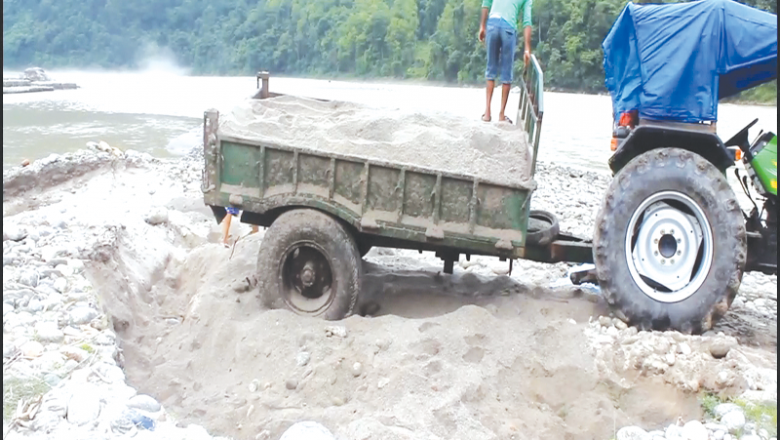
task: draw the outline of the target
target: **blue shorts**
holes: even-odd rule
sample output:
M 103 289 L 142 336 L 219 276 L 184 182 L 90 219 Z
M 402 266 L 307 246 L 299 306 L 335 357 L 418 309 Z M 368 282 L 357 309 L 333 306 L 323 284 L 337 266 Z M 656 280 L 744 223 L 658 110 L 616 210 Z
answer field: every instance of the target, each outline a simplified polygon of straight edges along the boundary
M 239 209 L 234 207 L 227 207 L 226 209 L 228 214 L 234 216 L 240 215 L 239 214 Z
M 497 18 L 490 18 L 487 23 L 486 30 L 487 63 L 486 74 L 486 79 L 490 81 L 495 81 L 500 70 L 502 84 L 512 84 L 513 76 L 514 55 L 517 42 L 517 31 L 503 19 Z

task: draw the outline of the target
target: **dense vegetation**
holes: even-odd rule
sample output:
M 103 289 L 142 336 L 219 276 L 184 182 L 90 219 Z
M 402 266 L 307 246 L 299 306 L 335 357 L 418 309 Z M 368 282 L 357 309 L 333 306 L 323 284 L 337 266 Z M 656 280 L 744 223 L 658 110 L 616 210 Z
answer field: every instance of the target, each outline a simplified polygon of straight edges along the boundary
M 485 60 L 484 46 L 476 39 L 482 0 L 54 0 L 3 0 L 3 62 L 5 68 L 38 65 L 48 68 L 61 66 L 118 68 L 136 66 L 148 53 L 149 48 L 163 48 L 175 54 L 177 61 L 197 74 L 250 74 L 261 68 L 287 75 L 412 78 L 465 83 L 481 81 Z M 592 92 L 603 90 L 602 54 L 600 44 L 626 2 L 622 0 L 534 0 L 534 44 L 537 55 L 544 65 L 548 85 L 557 88 Z M 745 0 L 749 4 L 776 13 L 777 0 Z

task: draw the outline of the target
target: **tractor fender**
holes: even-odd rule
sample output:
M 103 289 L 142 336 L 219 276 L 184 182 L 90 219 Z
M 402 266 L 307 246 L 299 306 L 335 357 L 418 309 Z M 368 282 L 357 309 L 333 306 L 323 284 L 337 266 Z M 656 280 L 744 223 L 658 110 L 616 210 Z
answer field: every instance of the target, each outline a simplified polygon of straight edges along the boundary
M 628 136 L 622 143 L 609 161 L 610 168 L 615 175 L 634 158 L 647 152 L 659 148 L 678 148 L 690 151 L 701 156 L 710 162 L 723 173 L 734 164 L 735 160 L 717 134 L 697 130 L 655 126 L 639 126 L 632 130 Z

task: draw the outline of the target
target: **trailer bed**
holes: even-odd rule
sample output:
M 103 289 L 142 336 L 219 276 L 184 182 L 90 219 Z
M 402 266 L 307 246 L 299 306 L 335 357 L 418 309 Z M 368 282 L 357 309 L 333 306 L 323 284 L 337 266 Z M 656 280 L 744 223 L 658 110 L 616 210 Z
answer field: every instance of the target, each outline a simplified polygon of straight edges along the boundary
M 472 121 L 444 115 L 423 115 L 336 102 L 306 99 L 268 93 L 267 78 L 256 99 L 224 116 L 212 109 L 204 115 L 205 167 L 203 181 L 204 201 L 213 208 L 219 221 L 226 207 L 242 209 L 242 222 L 267 226 L 288 209 L 314 208 L 347 222 L 360 245 L 434 250 L 450 263 L 459 253 L 491 255 L 506 258 L 529 258 L 541 261 L 563 260 L 575 253 L 578 260 L 589 259 L 587 242 L 568 235 L 556 242 L 556 236 L 542 246 L 527 246 L 531 199 L 542 112 L 542 72 L 534 62 L 536 75 L 524 81 L 516 125 Z

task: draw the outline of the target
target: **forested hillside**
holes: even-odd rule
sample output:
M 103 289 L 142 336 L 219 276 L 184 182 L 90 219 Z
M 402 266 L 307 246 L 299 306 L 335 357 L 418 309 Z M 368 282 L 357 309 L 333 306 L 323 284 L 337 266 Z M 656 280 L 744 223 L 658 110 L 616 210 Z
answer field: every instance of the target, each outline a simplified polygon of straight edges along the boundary
M 51 0 L 3 0 L 3 68 L 37 65 L 44 67 L 135 67 L 143 59 L 149 46 L 163 48 L 174 54 L 178 63 L 190 67 L 195 74 L 252 74 L 260 68 L 287 75 L 413 78 L 465 83 L 480 81 L 484 74 L 485 50 L 476 38 L 482 0 Z M 547 85 L 563 89 L 593 92 L 603 90 L 603 80 L 601 42 L 626 2 L 622 0 L 534 0 L 534 48 L 545 69 Z M 747 0 L 748 4 L 776 13 L 777 0 Z

